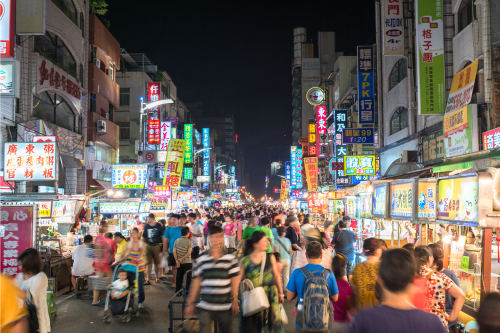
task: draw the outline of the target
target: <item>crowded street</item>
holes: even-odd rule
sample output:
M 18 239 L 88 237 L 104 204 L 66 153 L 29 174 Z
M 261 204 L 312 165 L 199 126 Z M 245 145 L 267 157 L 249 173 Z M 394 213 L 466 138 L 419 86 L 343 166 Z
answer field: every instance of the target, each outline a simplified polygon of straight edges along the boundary
M 194 333 L 500 333 L 500 20 L 500 0 L 389 0 L 236 2 L 232 1 L 34 0 L 0 0 L 0 333 L 159 332 Z

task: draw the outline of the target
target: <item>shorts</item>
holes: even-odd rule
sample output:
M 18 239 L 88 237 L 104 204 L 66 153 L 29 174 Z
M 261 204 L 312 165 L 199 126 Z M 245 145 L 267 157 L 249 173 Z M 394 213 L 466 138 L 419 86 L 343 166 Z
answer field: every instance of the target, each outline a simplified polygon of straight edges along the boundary
M 192 250 L 191 258 L 194 260 L 198 258 L 200 252 L 200 248 L 198 245 L 197 247 L 193 247 Z
M 353 261 L 347 261 L 346 268 L 346 275 L 352 275 L 354 267 L 355 267 L 355 262 Z
M 168 263 L 169 267 L 176 267 L 176 261 L 173 253 L 169 253 L 168 258 Z
M 152 245 L 147 244 L 146 247 L 145 252 L 146 256 L 146 264 L 150 265 L 154 262 L 156 265 L 160 265 L 160 244 Z
M 72 275 L 72 278 L 76 279 L 75 280 L 79 277 L 82 277 L 86 275 L 76 275 L 78 276 Z M 93 274 L 87 275 L 90 276 L 95 276 L 95 272 L 91 273 Z

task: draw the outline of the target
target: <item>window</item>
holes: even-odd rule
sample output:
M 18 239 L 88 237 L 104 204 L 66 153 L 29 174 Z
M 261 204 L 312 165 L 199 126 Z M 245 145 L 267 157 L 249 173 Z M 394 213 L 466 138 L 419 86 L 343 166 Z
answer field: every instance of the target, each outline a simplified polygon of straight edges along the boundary
M 405 78 L 407 77 L 407 60 L 408 59 L 404 58 L 397 61 L 392 70 L 389 79 L 389 91 L 393 88 L 400 82 Z
M 472 0 L 462 0 L 459 11 L 457 13 L 457 32 L 459 32 L 466 28 L 473 21 L 475 14 L 475 7 L 472 2 Z
M 95 112 L 96 112 L 96 95 L 92 93 L 90 93 L 90 110 L 88 111 Z
M 84 73 L 83 64 L 80 64 L 79 77 L 81 85 L 82 88 L 84 85 Z
M 84 16 L 83 12 L 80 12 L 80 27 L 82 34 L 83 39 L 85 36 L 84 30 L 85 32 Z
M 120 88 L 120 106 L 126 106 L 130 105 L 130 88 Z
M 68 18 L 76 24 L 74 25 L 78 25 L 77 16 L 77 11 L 75 6 L 73 2 L 73 0 L 52 0 L 52 1 Z
M 109 75 L 112 81 L 113 79 L 114 81 L 114 65 L 115 67 L 114 63 L 110 62 L 109 67 Z
M 40 35 L 35 36 L 34 48 L 34 52 L 38 52 L 41 56 L 47 59 L 55 64 L 63 70 L 77 79 L 77 65 L 76 61 L 68 48 L 62 40 L 56 35 L 48 31 L 47 30 L 45 35 Z
M 403 107 L 399 107 L 394 113 L 391 118 L 390 125 L 391 123 L 391 135 L 396 133 L 402 130 L 403 129 L 408 127 L 408 109 Z
M 114 109 L 112 104 L 110 103 L 109 102 L 108 115 L 109 113 L 108 119 L 113 122 L 114 118 Z
M 119 139 L 130 139 L 130 128 L 128 127 L 120 127 L 120 135 Z
M 62 98 L 62 96 L 52 92 L 42 92 L 44 93 L 37 94 L 33 96 L 33 116 L 47 121 L 72 131 L 76 132 L 77 128 L 75 128 L 75 115 L 69 104 Z

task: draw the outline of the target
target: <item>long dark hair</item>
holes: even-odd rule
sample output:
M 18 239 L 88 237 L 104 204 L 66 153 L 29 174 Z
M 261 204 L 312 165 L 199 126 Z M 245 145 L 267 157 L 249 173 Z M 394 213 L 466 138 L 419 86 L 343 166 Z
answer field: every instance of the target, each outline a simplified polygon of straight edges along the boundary
M 336 254 L 333 259 L 332 262 L 332 267 L 334 275 L 336 279 L 342 279 L 345 275 L 345 270 L 347 262 L 344 256 L 340 254 Z
M 430 244 L 429 247 L 431 249 L 434 260 L 434 264 L 437 271 L 440 272 L 443 268 L 444 249 L 441 245 L 434 243 L 435 244 Z
M 263 232 L 258 230 L 258 231 L 253 232 L 251 239 L 247 240 L 245 244 L 245 247 L 244 256 L 248 256 L 252 253 L 254 249 L 253 245 L 259 242 L 264 237 L 267 235 Z M 266 253 L 265 252 L 266 257 L 266 261 L 265 268 L 267 268 L 271 267 L 271 263 L 270 256 Z
M 422 267 L 427 265 L 429 257 L 433 255 L 431 250 L 428 246 L 424 245 L 420 245 L 415 248 L 415 249 L 413 253 L 414 259 L 415 259 L 416 271 L 419 275 L 421 270 Z
M 30 274 L 35 275 L 41 272 L 42 268 L 42 263 L 41 259 L 37 250 L 33 248 L 27 248 L 20 253 L 17 260 L 21 262 L 22 270 L 24 274 Z

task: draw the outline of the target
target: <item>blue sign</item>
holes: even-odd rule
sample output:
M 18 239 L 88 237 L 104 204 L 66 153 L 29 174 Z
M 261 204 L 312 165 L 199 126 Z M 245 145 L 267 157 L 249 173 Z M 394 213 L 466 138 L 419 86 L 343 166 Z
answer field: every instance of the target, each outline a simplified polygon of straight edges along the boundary
M 210 158 L 210 150 L 208 149 L 209 147 L 210 142 L 209 133 L 209 128 L 204 128 L 202 129 L 203 135 L 203 148 L 206 149 L 203 153 L 205 154 L 203 156 L 204 160 L 209 160 Z
M 55 188 L 54 187 L 46 186 L 38 186 L 38 193 L 53 193 L 55 192 Z M 58 187 L 58 194 L 64 195 L 64 188 Z
M 359 124 L 375 124 L 375 103 L 374 80 L 374 69 L 373 46 L 357 46 L 358 92 Z
M 355 185 L 365 181 L 374 181 L 379 179 L 379 176 L 377 175 L 353 175 L 352 178 L 352 184 Z
M 342 144 L 374 144 L 374 128 L 344 128 L 342 134 Z
M 197 141 L 197 143 L 198 145 L 201 141 L 200 133 L 195 129 L 194 128 L 195 133 L 195 137 Z
M 304 212 L 307 212 L 307 208 L 308 208 L 307 202 L 300 202 L 300 209 L 304 210 Z
M 286 161 L 285 164 L 285 172 L 286 180 L 290 181 L 291 179 L 291 163 L 290 161 Z

